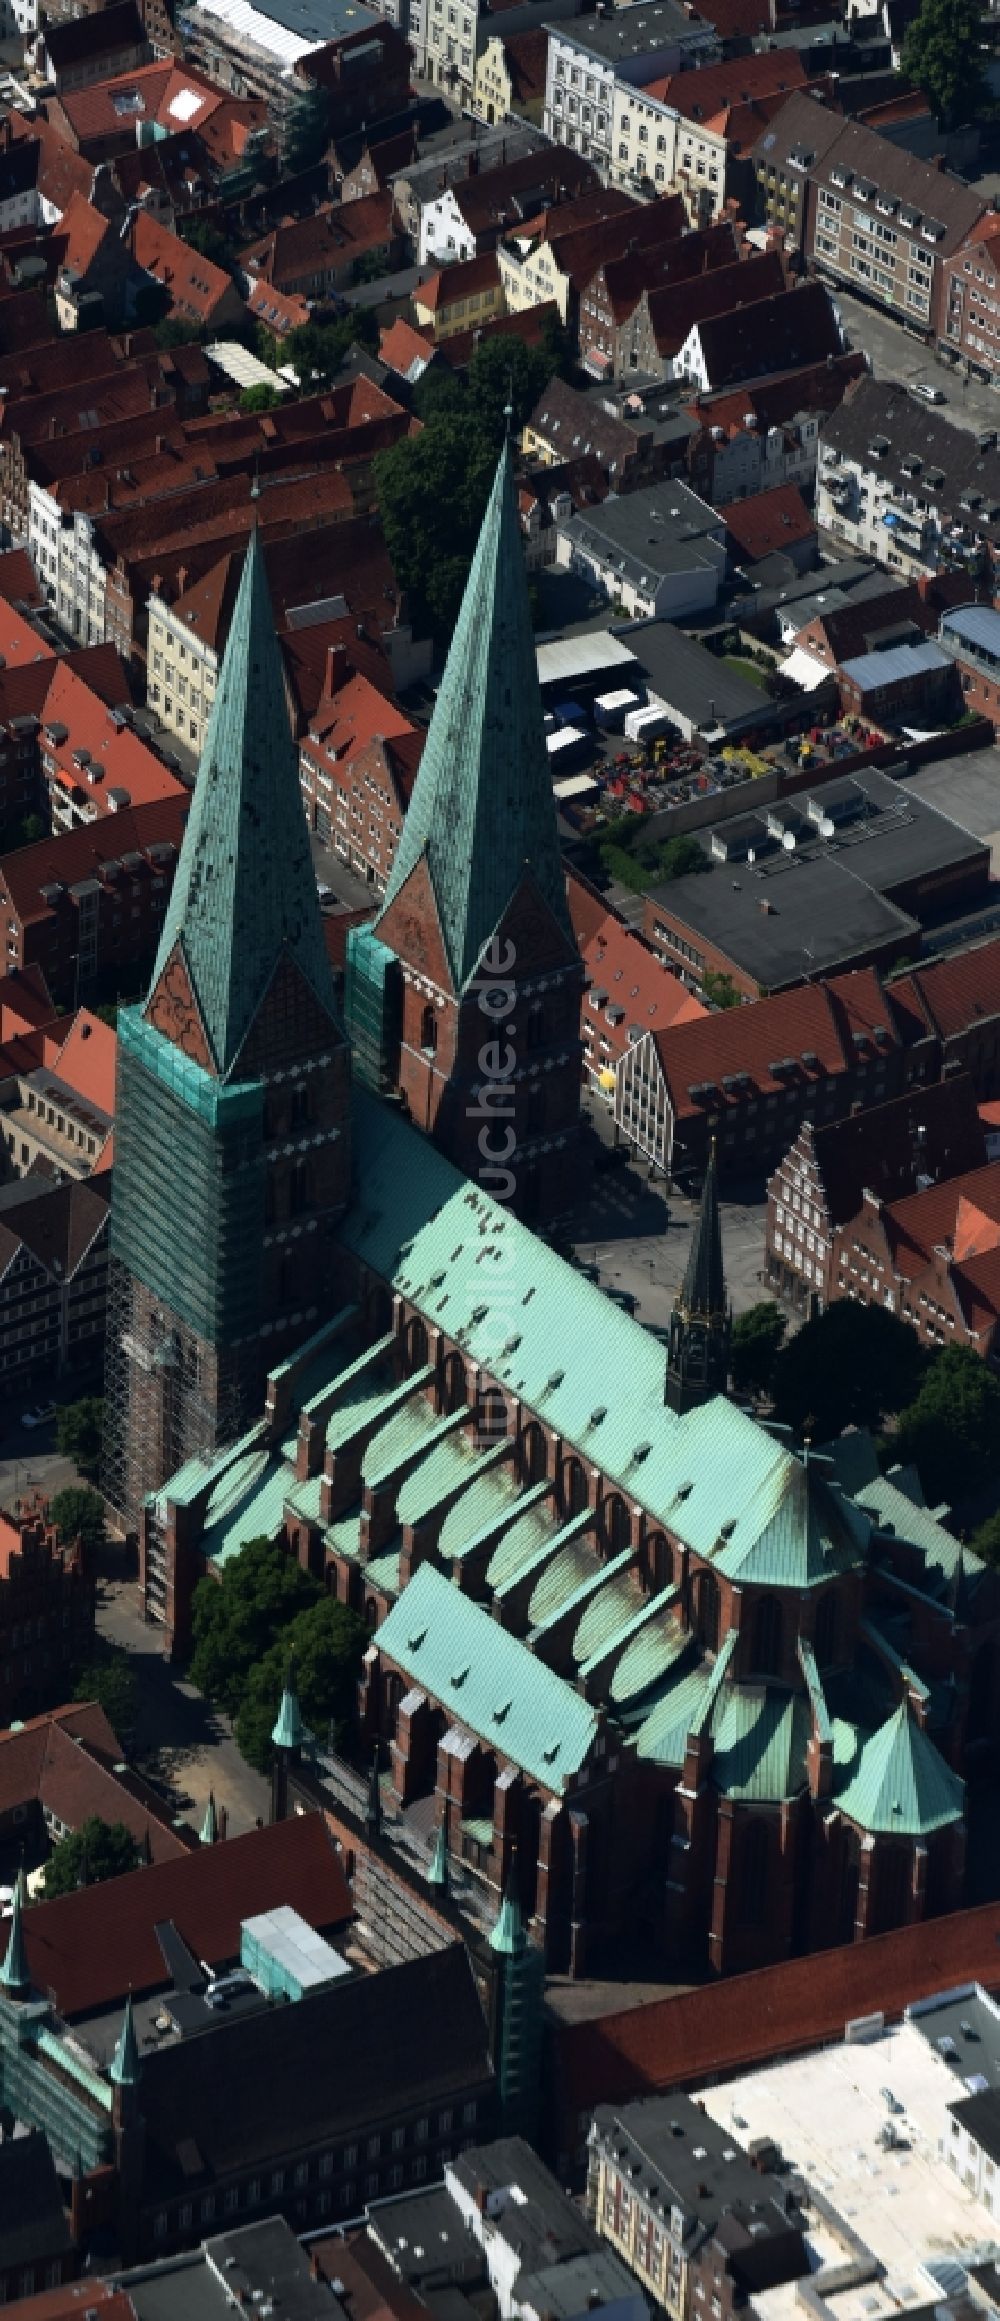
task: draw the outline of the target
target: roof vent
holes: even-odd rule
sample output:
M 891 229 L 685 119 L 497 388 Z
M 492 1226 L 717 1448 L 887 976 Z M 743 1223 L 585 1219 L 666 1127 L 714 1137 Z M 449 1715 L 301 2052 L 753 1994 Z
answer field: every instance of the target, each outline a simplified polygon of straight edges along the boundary
M 589 1422 L 591 1426 L 598 1426 L 603 1422 L 607 1415 L 607 1411 L 606 1406 L 598 1406 L 591 1414 Z

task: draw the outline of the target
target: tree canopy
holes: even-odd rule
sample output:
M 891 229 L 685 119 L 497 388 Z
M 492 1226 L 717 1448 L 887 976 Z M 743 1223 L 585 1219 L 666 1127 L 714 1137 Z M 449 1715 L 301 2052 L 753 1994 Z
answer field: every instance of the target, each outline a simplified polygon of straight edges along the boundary
M 516 437 L 558 364 L 550 348 L 526 346 L 520 339 L 506 336 L 484 340 L 471 360 L 466 383 L 431 371 L 416 392 L 415 407 L 423 421 L 422 433 L 402 440 L 377 457 L 373 468 L 386 541 L 400 582 L 407 592 L 417 626 L 430 626 L 440 641 L 446 644 L 453 630 L 508 422 Z
M 351 346 L 357 343 L 372 350 L 377 344 L 377 326 L 368 313 L 357 312 L 328 323 L 311 321 L 291 331 L 286 338 L 277 343 L 268 334 L 261 334 L 267 350 L 262 355 L 263 360 L 278 361 L 293 368 L 305 396 L 328 387 L 340 369 Z
M 904 35 L 901 51 L 901 73 L 921 89 L 935 115 L 945 128 L 959 128 L 974 120 L 984 101 L 985 85 L 982 64 L 981 10 L 977 0 L 922 0 L 921 10 Z
M 73 1685 L 73 1699 L 82 1702 L 96 1701 L 103 1709 L 120 1740 L 126 1742 L 135 1725 L 137 1692 L 136 1675 L 128 1655 L 122 1647 L 107 1645 L 97 1657 L 76 1672 Z
M 787 1325 L 786 1317 L 774 1301 L 761 1301 L 736 1318 L 732 1330 L 731 1363 L 733 1385 L 737 1392 L 769 1391 L 772 1383 L 775 1361 L 785 1336 Z
M 70 1545 L 78 1536 L 82 1541 L 85 1553 L 92 1554 L 100 1551 L 105 1542 L 104 1504 L 98 1492 L 80 1486 L 69 1486 L 53 1496 L 50 1508 L 50 1516 L 64 1542 Z
M 969 1542 L 971 1549 L 985 1563 L 994 1569 L 1000 1568 L 1000 1513 L 994 1513 L 981 1524 L 973 1534 Z
M 99 1470 L 102 1446 L 104 1407 L 101 1397 L 84 1397 L 74 1403 L 61 1406 L 57 1411 L 56 1424 L 57 1447 L 61 1455 L 72 1460 L 80 1472 L 91 1480 L 96 1479 Z
M 329 1595 L 303 1610 L 249 1673 L 235 1727 L 238 1746 L 249 1763 L 266 1773 L 271 1763 L 271 1733 L 279 1708 L 290 1656 L 294 1655 L 296 1688 L 305 1724 L 323 1741 L 332 1727 L 335 1745 L 353 1720 L 360 1663 L 371 1632 L 362 1616 Z
M 72 1892 L 79 1886 L 97 1884 L 136 1869 L 141 1861 L 137 1841 L 122 1822 L 108 1823 L 97 1816 L 91 1816 L 55 1846 L 45 1869 L 43 1888 L 44 1898 L 49 1899 Z
M 971 1347 L 947 1346 L 934 1357 L 915 1397 L 902 1410 L 896 1439 L 899 1457 L 916 1465 L 928 1502 L 963 1501 L 983 1490 L 1000 1463 L 1000 1382 Z
M 282 399 L 278 389 L 266 381 L 260 381 L 242 390 L 240 397 L 240 407 L 243 412 L 250 413 L 266 412 L 276 407 Z
M 886 1416 L 906 1409 L 920 1391 L 928 1360 L 913 1330 L 883 1307 L 863 1305 L 847 1299 L 836 1302 L 805 1326 L 775 1357 L 772 1387 L 776 1416 L 799 1433 L 810 1432 L 817 1441 L 833 1438 L 849 1426 L 879 1428 Z
M 239 1554 L 223 1567 L 220 1578 L 205 1576 L 194 1590 L 192 1613 L 193 1652 L 188 1673 L 195 1685 L 235 1718 L 241 1706 L 250 1672 L 279 1638 L 285 1635 L 297 1614 L 320 1600 L 320 1584 L 281 1547 L 261 1537 L 244 1545 Z

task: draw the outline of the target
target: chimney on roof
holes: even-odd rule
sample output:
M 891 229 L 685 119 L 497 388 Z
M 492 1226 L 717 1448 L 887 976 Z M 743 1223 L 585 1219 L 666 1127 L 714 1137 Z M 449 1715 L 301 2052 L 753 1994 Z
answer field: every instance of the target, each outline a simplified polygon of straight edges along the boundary
M 479 175 L 479 154 L 477 149 L 471 149 L 468 155 L 467 164 L 467 175 L 471 178 Z
M 348 674 L 348 658 L 345 646 L 341 642 L 327 647 L 325 690 L 332 695 L 345 682 Z
M 187 579 L 188 575 L 185 567 L 181 566 L 178 570 L 176 578 L 177 594 L 179 596 L 183 594 L 186 587 Z

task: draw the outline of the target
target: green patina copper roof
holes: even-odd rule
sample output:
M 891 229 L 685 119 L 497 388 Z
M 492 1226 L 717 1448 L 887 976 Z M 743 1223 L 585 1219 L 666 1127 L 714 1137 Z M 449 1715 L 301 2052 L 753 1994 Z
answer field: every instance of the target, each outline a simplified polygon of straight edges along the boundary
M 283 669 L 257 532 L 250 539 L 187 826 L 153 973 L 154 987 L 178 947 L 183 956 L 219 1078 L 229 1079 L 262 999 L 283 957 L 292 959 L 335 1024 L 333 986 L 324 941 L 308 832 L 301 799 L 296 746 L 290 729 Z
M 294 1667 L 290 1663 L 278 1714 L 271 1735 L 272 1744 L 277 1748 L 292 1749 L 302 1747 L 312 1739 L 302 1717 L 294 1677 Z
M 573 942 L 557 833 L 524 558 L 509 445 L 500 460 L 378 924 L 422 858 L 426 860 L 455 987 L 461 990 L 472 976 L 527 869 L 569 942 Z
M 431 1857 L 427 1872 L 427 1884 L 439 1890 L 447 1890 L 449 1874 L 448 1849 L 444 1823 L 442 1820 L 438 1825 Z
M 722 1574 L 737 1582 L 809 1588 L 863 1564 L 871 1525 L 848 1499 L 824 1479 L 815 1462 L 786 1454 L 759 1491 L 744 1504 L 712 1557 Z
M 644 1603 L 634 1571 L 634 1559 L 629 1552 L 617 1567 L 609 1565 L 602 1566 L 606 1583 L 586 1606 L 574 1632 L 572 1650 L 573 1661 L 580 1667 L 607 1649 Z
M 552 1792 L 559 1793 L 586 1759 L 598 1732 L 597 1714 L 582 1697 L 427 1562 L 420 1567 L 376 1633 L 378 1650 L 499 1756 L 524 1769 Z
M 373 1558 L 364 1568 L 365 1585 L 371 1585 L 387 1595 L 398 1596 L 399 1592 L 401 1549 L 397 1538 L 396 1545 Z
M 832 1727 L 825 1694 L 813 1647 L 806 1639 L 800 1638 L 798 1642 L 798 1656 L 808 1693 L 812 1720 L 817 1740 L 822 1744 L 832 1741 Z
M 724 1794 L 739 1802 L 779 1802 L 799 1794 L 806 1781 L 805 1754 L 812 1726 L 809 1704 L 802 1695 L 769 1687 L 762 1693 L 727 1685 L 717 1704 L 712 1726 L 715 1749 L 711 1770 L 713 1782 Z
M 439 1415 L 424 1394 L 422 1384 L 414 1385 L 411 1379 L 411 1390 L 389 1421 L 370 1441 L 362 1461 L 363 1480 L 368 1487 L 377 1487 L 387 1482 L 423 1448 L 429 1449 L 443 1437 L 455 1431 L 468 1416 L 466 1409 Z
M 668 1672 L 685 1653 L 694 1648 L 694 1639 L 675 1617 L 666 1613 L 666 1604 L 679 1601 L 679 1590 L 673 1589 L 651 1602 L 631 1624 L 633 1631 L 614 1668 L 610 1688 L 611 1702 L 625 1703 L 641 1695 Z
M 217 1483 L 208 1501 L 200 1549 L 217 1566 L 223 1566 L 240 1552 L 245 1543 L 261 1538 L 275 1540 L 282 1527 L 285 1500 L 294 1483 L 294 1475 L 281 1459 L 254 1451 L 238 1462 Z
M 457 1492 L 465 1493 L 476 1478 L 492 1469 L 498 1458 L 497 1446 L 492 1446 L 484 1451 L 477 1451 L 473 1440 L 459 1429 L 438 1441 L 427 1457 L 404 1482 L 397 1496 L 397 1513 L 400 1524 L 419 1522 Z
M 438 1540 L 438 1553 L 442 1560 L 459 1560 L 492 1537 L 500 1523 L 510 1520 L 516 1511 L 520 1495 L 520 1487 L 516 1474 L 510 1469 L 511 1443 L 506 1439 L 484 1454 L 471 1481 L 445 1517 Z
M 584 1522 L 575 1536 L 571 1536 L 541 1574 L 530 1597 L 527 1616 L 529 1628 L 539 1630 L 561 1616 L 582 1590 L 590 1590 L 604 1581 L 611 1567 L 601 1562 L 594 1544 L 584 1536 L 594 1521 Z M 579 1516 L 572 1521 L 579 1523 Z
M 0 1987 L 12 1997 L 23 1997 L 30 1991 L 31 1981 L 24 1938 L 21 1883 L 19 1878 L 14 1885 L 9 1935 L 4 1959 L 0 1969 Z
M 218 1839 L 218 1822 L 214 1794 L 211 1790 L 199 1835 L 201 1844 L 214 1845 Z
M 377 1347 L 360 1356 L 344 1370 L 334 1384 L 334 1398 L 326 1419 L 325 1441 L 328 1450 L 342 1449 L 380 1417 L 388 1418 L 392 1411 L 412 1393 L 417 1382 L 429 1380 L 431 1373 L 425 1369 L 401 1381 L 395 1375 L 386 1357 L 385 1341 L 380 1341 Z
M 526 1939 L 521 1908 L 513 1878 L 508 1879 L 497 1919 L 489 1937 L 490 1946 L 496 1954 L 511 1957 L 519 1957 L 525 1949 Z
M 857 1494 L 858 1503 L 879 1527 L 893 1532 L 918 1550 L 923 1559 L 929 1582 L 934 1583 L 939 1591 L 953 1580 L 961 1556 L 971 1576 L 982 1571 L 982 1563 L 971 1551 L 962 1549 L 960 1543 L 927 1507 L 904 1487 L 904 1469 L 869 1481 Z
M 849 1779 L 836 1795 L 840 1811 L 865 1831 L 919 1837 L 963 1818 L 964 1783 L 947 1765 L 935 1746 L 918 1725 L 904 1702 L 864 1744 Z
M 522 1496 L 516 1517 L 504 1531 L 487 1566 L 486 1577 L 487 1585 L 494 1595 L 503 1594 L 525 1576 L 540 1559 L 554 1553 L 561 1525 L 552 1505 L 550 1486 L 544 1483 L 533 1487 L 532 1493 Z
M 133 2087 L 138 2084 L 141 2074 L 141 2064 L 136 2036 L 131 1991 L 127 1997 L 120 2031 L 108 2075 L 114 2083 L 122 2087 Z

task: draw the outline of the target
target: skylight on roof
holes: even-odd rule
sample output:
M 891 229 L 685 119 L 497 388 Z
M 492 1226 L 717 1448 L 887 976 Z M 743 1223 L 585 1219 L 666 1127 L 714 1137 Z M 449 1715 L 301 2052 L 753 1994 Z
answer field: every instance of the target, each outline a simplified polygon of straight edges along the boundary
M 202 95 L 189 87 L 185 87 L 171 100 L 168 110 L 170 117 L 186 124 L 191 121 L 203 107 L 205 100 Z

